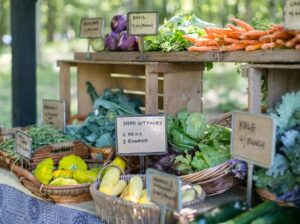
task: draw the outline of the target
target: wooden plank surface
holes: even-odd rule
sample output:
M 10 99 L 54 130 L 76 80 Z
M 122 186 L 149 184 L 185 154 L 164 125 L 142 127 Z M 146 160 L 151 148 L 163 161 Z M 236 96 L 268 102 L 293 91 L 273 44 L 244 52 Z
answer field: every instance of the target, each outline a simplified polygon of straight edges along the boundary
M 181 110 L 185 108 L 191 112 L 202 112 L 202 93 L 203 89 L 202 88 L 203 70 L 204 66 L 200 63 L 195 63 L 194 65 L 190 66 L 190 70 L 187 70 L 184 66 L 181 70 L 179 66 L 176 72 L 168 72 L 164 73 L 164 114 L 170 114 L 174 115 Z
M 200 53 L 194 52 L 172 52 L 168 53 L 164 52 L 145 52 L 143 60 L 142 61 L 139 52 L 103 52 L 91 53 L 91 61 L 99 61 L 122 62 L 238 62 L 261 63 L 300 63 L 300 51 L 296 50 L 284 50 L 259 50 L 251 52 L 242 51 L 226 52 L 221 52 L 217 51 Z M 75 54 L 74 60 L 85 60 L 86 52 L 79 52 Z
M 288 70 L 300 69 L 300 64 L 248 64 L 243 67 L 249 68 L 251 67 L 252 68 L 262 68 L 269 69 L 267 68 L 272 69 L 290 69 Z
M 105 89 L 107 88 L 111 88 L 112 86 L 111 79 L 110 75 L 112 70 L 111 65 L 103 65 L 97 64 L 93 65 L 89 64 L 78 64 L 78 82 L 77 86 L 78 100 L 78 114 L 82 115 L 86 115 L 92 111 L 92 105 L 90 97 L 87 93 L 86 90 L 86 81 L 90 81 L 93 85 L 98 93 L 102 94 Z
M 282 95 L 284 95 L 287 91 L 288 93 L 288 85 L 289 79 L 288 75 L 290 71 L 291 70 L 288 70 L 268 69 L 268 106 L 269 108 L 273 108 L 281 99 Z
M 151 66 L 146 66 L 146 85 L 145 90 L 146 88 L 145 107 L 146 111 L 144 112 L 147 114 L 157 114 L 158 112 L 158 90 L 159 92 L 158 83 L 158 73 L 149 72 Z
M 263 69 L 253 68 L 248 68 L 248 111 L 251 113 L 255 113 L 259 114 L 261 111 L 261 78 L 263 73 Z

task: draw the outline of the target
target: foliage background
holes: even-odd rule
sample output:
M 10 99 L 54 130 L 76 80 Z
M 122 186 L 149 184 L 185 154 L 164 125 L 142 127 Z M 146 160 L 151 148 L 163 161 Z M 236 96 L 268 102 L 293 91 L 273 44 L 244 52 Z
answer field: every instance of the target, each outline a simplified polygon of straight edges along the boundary
M 80 19 L 83 17 L 94 17 L 101 16 L 105 18 L 105 33 L 109 32 L 109 23 L 112 16 L 116 14 L 125 14 L 130 11 L 155 10 L 159 12 L 161 24 L 165 18 L 168 18 L 178 14 L 194 14 L 200 18 L 209 22 L 213 22 L 219 26 L 225 26 L 229 19 L 234 16 L 249 21 L 253 18 L 266 19 L 277 21 L 282 20 L 282 0 L 166 0 L 97 0 L 93 1 L 81 0 L 38 0 L 36 13 L 37 21 L 36 25 L 37 31 L 37 57 L 38 61 L 37 74 L 37 91 L 38 95 L 37 100 L 39 101 L 43 98 L 54 99 L 58 99 L 58 70 L 56 66 L 56 60 L 71 58 L 74 51 L 86 51 L 86 41 L 78 38 Z M 233 109 L 246 106 L 246 81 L 236 72 L 233 64 L 215 64 L 214 69 L 205 74 L 204 87 L 204 99 L 205 111 L 212 116 L 224 111 L 229 111 Z M 10 40 L 10 0 L 0 0 L 0 124 L 11 125 L 11 56 L 9 44 L 4 44 Z M 72 95 L 75 99 L 76 93 L 75 83 L 77 77 L 73 75 L 72 84 L 73 82 Z M 76 107 L 76 99 L 72 104 L 73 112 Z

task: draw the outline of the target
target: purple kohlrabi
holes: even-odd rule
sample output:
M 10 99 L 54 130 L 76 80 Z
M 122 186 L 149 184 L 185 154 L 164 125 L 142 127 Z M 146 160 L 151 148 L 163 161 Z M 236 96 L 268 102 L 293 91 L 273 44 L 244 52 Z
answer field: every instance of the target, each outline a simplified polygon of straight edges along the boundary
M 229 161 L 232 165 L 231 172 L 232 170 L 232 172 L 235 176 L 236 177 L 240 179 L 244 179 L 247 173 L 247 163 L 243 161 L 236 159 L 232 159 Z
M 111 21 L 111 29 L 113 32 L 120 33 L 122 31 L 126 30 L 127 28 L 127 19 L 126 15 L 117 15 L 113 17 Z
M 123 51 L 138 51 L 138 46 L 137 37 L 135 36 L 128 36 L 128 35 L 127 31 L 122 31 L 120 34 L 120 36 L 118 44 L 117 47 Z
M 111 51 L 115 51 L 118 50 L 118 44 L 119 38 L 119 34 L 118 34 L 114 32 L 111 32 L 105 36 L 105 48 Z

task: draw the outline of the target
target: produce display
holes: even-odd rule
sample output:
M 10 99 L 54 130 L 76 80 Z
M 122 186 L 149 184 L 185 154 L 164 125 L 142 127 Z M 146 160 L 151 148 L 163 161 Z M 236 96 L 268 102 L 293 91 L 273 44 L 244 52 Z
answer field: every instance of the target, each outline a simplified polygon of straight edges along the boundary
M 110 196 L 118 196 L 123 200 L 141 204 L 153 204 L 149 200 L 147 196 L 147 191 L 144 187 L 143 179 L 138 175 L 133 175 L 130 179 L 128 183 L 123 179 L 120 179 L 121 176 L 120 169 L 113 167 L 109 167 L 109 169 L 102 178 L 99 188 L 99 192 L 103 193 Z M 198 198 L 203 199 L 204 193 L 200 185 L 190 185 L 186 184 L 181 187 L 182 193 L 182 202 L 187 203 L 195 200 Z
M 232 51 L 241 50 L 252 51 L 260 49 L 264 50 L 278 48 L 280 49 L 285 48 L 291 48 L 300 50 L 300 31 L 290 30 L 285 30 L 283 26 L 279 24 L 265 24 L 255 23 L 253 26 L 242 20 L 236 18 L 232 18 L 232 20 L 236 25 L 232 24 L 228 24 L 226 28 L 207 27 L 204 29 L 206 34 L 201 37 L 196 37 L 192 35 L 187 34 L 182 37 L 187 40 L 193 44 L 193 46 L 189 47 L 187 51 L 196 52 L 202 52 L 215 50 L 222 51 Z
M 53 143 L 67 142 L 72 140 L 72 138 L 55 129 L 53 126 L 47 125 L 43 125 L 39 127 L 37 126 L 30 126 L 26 131 L 25 129 L 25 133 L 29 134 L 32 139 L 32 153 L 34 153 L 38 151 L 41 146 L 55 144 Z M 15 152 L 14 147 L 15 143 L 15 139 L 7 139 L 0 143 L 0 150 L 4 151 L 5 152 L 10 156 L 18 158 L 20 156 Z
M 34 169 L 33 173 L 37 180 L 46 185 L 54 186 L 58 186 L 73 185 L 84 183 L 90 183 L 96 180 L 98 174 L 101 168 L 101 166 L 94 168 L 88 170 L 88 166 L 83 159 L 77 156 L 73 155 L 69 155 L 62 158 L 59 162 L 57 170 L 55 170 L 54 161 L 50 158 L 45 159 L 39 163 L 35 169 Z
M 127 19 L 126 15 L 117 15 L 112 18 L 111 23 L 111 32 L 105 36 L 105 49 L 109 50 L 110 51 L 137 51 L 139 50 L 138 43 L 138 38 L 135 36 L 129 36 L 127 32 Z
M 194 15 L 178 15 L 180 16 L 175 16 L 164 22 L 164 24 L 159 27 L 159 31 L 157 36 L 145 36 L 145 51 L 160 51 L 164 52 L 179 51 L 183 51 L 187 49 L 190 45 L 188 41 L 184 39 L 184 35 L 188 34 L 194 36 L 192 37 L 198 38 L 204 36 L 206 32 L 202 29 L 209 26 L 214 26 L 214 25 L 201 20 Z
M 141 114 L 139 107 L 141 106 L 141 102 L 138 100 L 131 99 L 126 96 L 122 90 L 117 90 L 113 91 L 108 89 L 104 91 L 103 95 L 99 96 L 99 95 L 95 90 L 90 83 L 87 83 L 88 91 L 89 94 L 93 103 L 93 111 L 88 115 L 83 124 L 79 125 L 70 125 L 66 127 L 66 133 L 76 139 L 80 140 L 85 143 L 91 146 L 98 147 L 106 147 L 110 146 L 114 147 L 115 143 L 115 119 L 117 116 L 128 115 L 132 115 Z
M 295 93 L 288 93 L 282 97 L 282 102 L 273 109 L 269 111 L 269 115 L 274 118 L 277 126 L 276 131 L 276 153 L 272 167 L 268 169 L 261 168 L 257 168 L 255 172 L 254 179 L 256 186 L 259 188 L 265 189 L 276 195 L 277 199 L 281 201 L 289 202 L 300 205 L 300 152 L 300 92 Z
M 168 115 L 168 139 L 169 143 L 172 147 L 168 155 L 152 158 L 152 164 L 153 168 L 181 175 L 187 174 L 204 170 L 205 169 L 216 166 L 231 159 L 230 152 L 230 140 L 231 132 L 228 128 L 216 125 L 210 125 L 206 123 L 204 116 L 200 113 L 190 113 L 186 111 L 181 111 L 174 117 Z M 231 160 L 234 165 L 233 169 L 237 177 L 244 178 L 247 171 L 246 163 L 236 160 Z

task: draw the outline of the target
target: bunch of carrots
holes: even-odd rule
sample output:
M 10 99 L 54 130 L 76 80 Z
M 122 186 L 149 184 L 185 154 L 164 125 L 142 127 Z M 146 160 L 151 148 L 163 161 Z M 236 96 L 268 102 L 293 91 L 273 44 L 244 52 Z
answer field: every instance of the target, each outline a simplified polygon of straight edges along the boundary
M 232 51 L 241 50 L 252 51 L 260 49 L 264 50 L 278 48 L 292 48 L 300 50 L 300 31 L 289 30 L 285 30 L 282 25 L 277 24 L 272 26 L 269 30 L 257 30 L 249 24 L 241 20 L 236 18 L 232 18 L 232 21 L 238 25 L 228 24 L 226 28 L 219 28 L 209 27 L 205 28 L 206 35 L 200 38 L 196 38 L 190 35 L 184 35 L 184 38 L 193 44 L 193 46 L 189 47 L 187 51 L 198 52 L 202 52 L 215 50 L 224 51 Z

